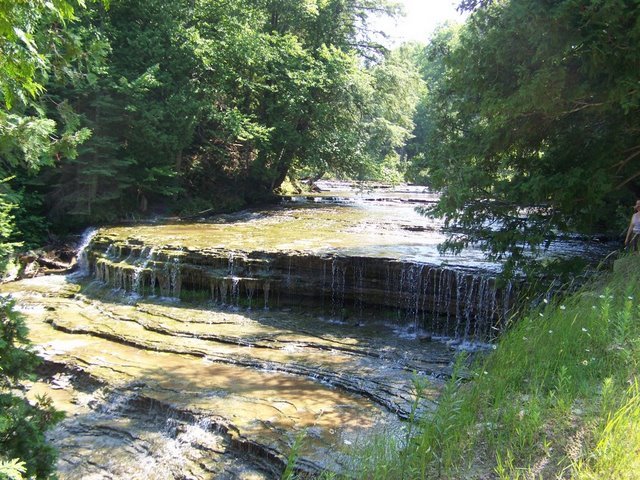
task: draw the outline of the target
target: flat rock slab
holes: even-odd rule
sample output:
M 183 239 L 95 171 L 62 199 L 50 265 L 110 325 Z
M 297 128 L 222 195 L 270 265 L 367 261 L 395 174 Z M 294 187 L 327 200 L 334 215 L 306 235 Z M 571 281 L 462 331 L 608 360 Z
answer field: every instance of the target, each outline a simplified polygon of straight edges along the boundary
M 61 450 L 59 470 L 61 478 L 106 478 L 121 475 L 122 468 L 130 469 L 132 478 L 148 478 L 149 466 L 168 465 L 159 478 L 177 478 L 176 471 L 193 472 L 185 478 L 253 478 L 277 476 L 297 436 L 306 433 L 298 465 L 304 470 L 343 470 L 346 448 L 360 444 L 375 431 L 400 432 L 414 397 L 412 378 L 417 374 L 429 380 L 430 387 L 423 392 L 422 408 L 431 408 L 454 356 L 446 345 L 398 336 L 391 325 L 371 324 L 364 327 L 329 321 L 304 311 L 230 311 L 218 308 L 139 299 L 123 303 L 105 289 L 84 289 L 70 277 L 59 276 L 26 280 L 2 286 L 2 293 L 12 293 L 27 319 L 31 340 L 49 364 L 59 366 L 69 378 L 59 376 L 38 387 L 53 392 L 54 401 L 71 414 L 51 437 Z M 183 463 L 167 462 L 158 451 L 181 444 Z M 203 431 L 196 441 L 187 436 L 194 429 Z M 82 389 L 88 378 L 93 387 Z

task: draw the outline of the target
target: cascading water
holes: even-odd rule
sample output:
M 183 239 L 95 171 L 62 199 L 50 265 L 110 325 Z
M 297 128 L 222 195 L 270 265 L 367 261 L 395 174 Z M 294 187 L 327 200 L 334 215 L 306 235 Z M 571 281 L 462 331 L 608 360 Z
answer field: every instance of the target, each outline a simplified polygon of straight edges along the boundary
M 147 271 L 149 263 L 153 261 L 154 251 L 154 247 L 146 247 L 141 250 L 140 256 L 134 267 L 132 282 L 132 293 L 136 295 L 144 295 L 144 287 L 143 276 Z
M 86 239 L 81 262 L 97 281 L 50 277 L 0 286 L 17 297 L 28 322 L 31 340 L 46 359 L 48 367 L 84 377 L 68 387 L 68 417 L 51 437 L 61 451 L 60 478 L 151 478 L 158 471 L 166 478 L 278 478 L 297 434 L 308 432 L 298 465 L 304 473 L 327 469 L 342 473 L 339 451 L 383 427 L 388 432 L 401 431 L 401 419 L 410 418 L 413 406 L 412 375 L 427 376 L 430 386 L 419 409 L 431 409 L 453 363 L 452 339 L 461 344 L 493 340 L 505 326 L 519 288 L 518 281 L 501 284 L 495 279 L 500 267 L 483 261 L 478 251 L 460 258 L 442 257 L 436 247 L 443 237 L 439 228 L 413 212 L 416 203 L 401 192 L 388 191 L 371 199 L 339 201 L 340 195 L 332 191 L 333 203 L 316 200 L 264 212 L 225 217 L 219 221 L 107 228 Z M 90 386 L 114 392 L 98 408 Z M 57 400 L 67 394 L 56 390 Z
M 341 263 L 341 259 L 336 257 L 332 259 L 331 266 L 331 313 L 333 317 L 343 317 L 344 315 L 346 279 L 346 268 Z
M 78 243 L 76 258 L 77 256 L 77 271 L 78 275 L 83 276 L 90 276 L 90 266 L 88 257 L 87 250 L 92 240 L 98 232 L 98 230 L 94 228 L 88 228 L 82 235 L 79 244 Z
M 459 338 L 466 341 L 488 341 L 498 333 L 510 308 L 512 284 L 506 289 L 497 289 L 494 276 L 490 273 L 375 257 L 332 255 L 261 253 L 243 254 L 217 251 L 210 254 L 196 253 L 179 248 L 173 249 L 126 243 L 116 248 L 98 238 L 91 254 L 94 277 L 116 289 L 139 295 L 146 293 L 172 298 L 208 298 L 215 303 L 229 307 L 252 306 L 257 296 L 263 296 L 264 307 L 303 304 L 327 309 L 331 317 L 344 320 L 348 318 L 360 321 L 372 316 L 379 318 L 385 312 L 395 311 L 394 317 L 401 323 L 412 325 L 415 332 L 422 331 L 439 336 Z

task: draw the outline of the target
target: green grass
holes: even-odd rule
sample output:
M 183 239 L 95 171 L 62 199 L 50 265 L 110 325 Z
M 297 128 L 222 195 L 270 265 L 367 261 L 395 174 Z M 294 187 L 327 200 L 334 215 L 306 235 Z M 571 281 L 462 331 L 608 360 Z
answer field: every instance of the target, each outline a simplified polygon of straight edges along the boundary
M 435 413 L 414 421 L 407 436 L 394 444 L 379 438 L 359 450 L 350 477 L 371 479 L 474 478 L 515 479 L 519 478 L 640 479 L 640 397 L 638 383 L 640 356 L 640 255 L 618 259 L 614 272 L 597 279 L 587 288 L 567 298 L 543 304 L 515 322 L 501 338 L 494 352 L 472 368 L 472 381 L 462 382 L 454 376 L 444 390 Z

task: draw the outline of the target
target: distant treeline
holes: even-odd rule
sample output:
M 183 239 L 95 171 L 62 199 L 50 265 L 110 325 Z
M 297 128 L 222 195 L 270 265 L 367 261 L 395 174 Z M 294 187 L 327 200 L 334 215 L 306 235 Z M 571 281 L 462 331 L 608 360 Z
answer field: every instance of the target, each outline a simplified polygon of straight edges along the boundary
M 422 87 L 416 68 L 408 55 L 391 54 L 369 37 L 367 19 L 373 14 L 391 14 L 398 9 L 380 0 L 257 0 L 126 0 L 88 3 L 81 9 L 79 2 L 30 0 L 13 4 L 1 3 L 0 50 L 13 59 L 0 61 L 2 72 L 2 175 L 14 177 L 5 184 L 5 212 L 15 217 L 17 240 L 39 241 L 47 229 L 73 228 L 135 216 L 238 208 L 268 199 L 289 174 L 318 177 L 323 174 L 361 178 L 384 178 L 387 170 L 395 175 L 398 152 L 413 130 L 412 115 Z

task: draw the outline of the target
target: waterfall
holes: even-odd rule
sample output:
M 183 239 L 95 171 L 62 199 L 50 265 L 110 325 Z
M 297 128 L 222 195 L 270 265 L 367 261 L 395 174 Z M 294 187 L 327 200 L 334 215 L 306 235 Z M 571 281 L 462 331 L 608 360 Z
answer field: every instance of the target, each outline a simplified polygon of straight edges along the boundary
M 424 264 L 418 264 L 413 263 L 403 265 L 400 274 L 400 280 L 399 284 L 400 298 L 404 300 L 402 307 L 403 307 L 406 319 L 414 323 L 414 328 L 418 329 L 418 318 L 420 311 L 420 303 L 422 291 L 421 287 L 424 267 Z
M 230 302 L 232 306 L 238 307 L 240 299 L 240 278 L 234 276 L 231 279 L 231 300 Z
M 132 293 L 138 295 L 143 295 L 144 289 L 143 275 L 147 268 L 150 261 L 153 260 L 154 253 L 154 249 L 151 247 L 146 247 L 141 250 L 139 260 L 139 264 L 134 267 L 133 275 L 132 280 Z
M 228 274 L 232 277 L 235 273 L 235 252 L 231 251 L 228 255 Z
M 270 283 L 268 280 L 263 283 L 264 304 L 264 309 L 268 311 L 269 305 L 269 297 L 270 287 Z
M 95 235 L 97 234 L 98 230 L 93 227 L 89 228 L 82 234 L 81 239 L 78 245 L 77 254 L 77 272 L 79 276 L 88 276 L 90 273 L 90 265 L 87 253 L 87 249 Z
M 361 259 L 354 262 L 353 275 L 353 282 L 355 291 L 354 298 L 354 308 L 357 313 L 358 318 L 362 318 L 365 300 L 364 295 L 365 264 L 365 262 Z
M 91 243 L 88 259 L 95 278 L 115 289 L 129 294 L 191 299 L 209 299 L 218 304 L 235 308 L 294 306 L 321 307 L 327 315 L 344 320 L 351 315 L 361 320 L 376 319 L 395 321 L 433 335 L 474 342 L 491 340 L 501 331 L 512 307 L 516 282 L 498 286 L 491 272 L 474 269 L 374 257 L 272 252 L 243 252 L 223 250 L 195 250 L 145 245 L 138 241 L 113 243 L 107 238 L 98 237 Z
M 334 316 L 338 316 L 342 317 L 344 314 L 344 304 L 346 281 L 346 266 L 340 265 L 340 261 L 337 257 L 332 260 L 332 278 L 331 282 L 332 302 L 332 310 L 331 314 Z

